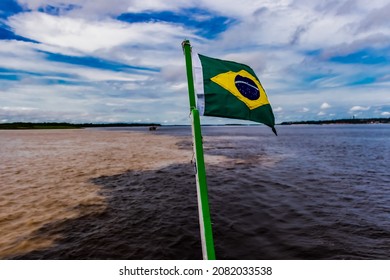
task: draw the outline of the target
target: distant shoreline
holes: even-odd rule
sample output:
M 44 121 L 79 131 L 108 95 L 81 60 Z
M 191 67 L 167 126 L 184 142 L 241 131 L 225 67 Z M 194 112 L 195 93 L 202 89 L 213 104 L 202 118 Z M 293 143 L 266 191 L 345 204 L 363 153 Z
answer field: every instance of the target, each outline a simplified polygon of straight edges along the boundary
M 154 127 L 161 126 L 160 124 L 150 123 L 114 123 L 100 124 L 86 123 L 78 124 L 62 122 L 45 122 L 41 123 L 21 122 L 16 122 L 12 123 L 4 123 L 0 124 L 0 130 L 13 129 L 20 129 L 24 130 L 29 129 L 77 129 L 99 127 Z
M 92 123 L 84 123 L 76 124 L 78 123 L 56 122 L 41 122 L 37 123 L 27 122 L 16 122 L 12 123 L 0 123 L 0 130 L 15 129 L 25 130 L 30 129 L 76 129 L 89 128 L 122 127 L 160 127 L 163 125 L 156 123 L 104 123 L 100 124 Z M 322 120 L 314 121 L 315 120 L 305 121 L 299 121 L 283 122 L 277 125 L 312 125 L 335 124 L 390 124 L 390 118 L 374 118 L 360 119 L 354 118 L 352 119 Z M 214 125 L 217 126 L 242 126 L 242 124 L 227 124 L 225 125 Z M 187 125 L 170 125 L 173 126 L 189 126 Z M 202 126 L 215 126 L 206 124 Z
M 299 124 L 310 125 L 315 124 L 313 125 L 332 124 L 383 124 L 390 123 L 390 118 L 371 118 L 363 119 L 351 118 L 353 119 L 348 119 L 328 120 L 323 120 L 313 121 L 315 120 L 307 121 L 301 121 L 283 122 L 279 125 L 294 125 Z

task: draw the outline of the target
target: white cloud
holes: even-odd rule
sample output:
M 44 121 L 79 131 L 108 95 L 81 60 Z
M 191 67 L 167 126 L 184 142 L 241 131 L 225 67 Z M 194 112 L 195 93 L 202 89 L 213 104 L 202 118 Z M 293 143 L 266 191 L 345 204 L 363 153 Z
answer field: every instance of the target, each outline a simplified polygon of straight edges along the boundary
M 331 107 L 331 105 L 326 102 L 322 103 L 320 107 L 322 110 L 327 109 Z
M 301 109 L 300 112 L 305 113 L 311 111 L 307 108 L 305 107 Z
M 128 9 L 132 4 L 135 0 L 117 0 L 113 1 L 99 0 L 16 0 L 21 4 L 31 10 L 45 9 L 47 7 L 54 7 L 58 8 L 61 14 L 69 14 L 78 16 L 82 15 L 87 17 L 91 16 L 100 17 L 108 15 L 114 15 L 119 14 Z M 70 6 L 73 5 L 73 8 Z
M 390 116 L 390 112 L 386 111 L 384 112 L 382 112 L 381 115 L 384 116 Z
M 168 45 L 173 41 L 179 40 L 186 37 L 194 37 L 192 34 L 180 26 L 161 22 L 151 22 L 127 23 L 109 19 L 91 21 L 83 18 L 76 18 L 61 16 L 55 16 L 39 12 L 28 12 L 18 14 L 13 16 L 8 19 L 8 23 L 15 32 L 20 35 L 48 45 L 79 51 L 85 53 L 93 53 L 100 50 L 102 51 L 123 45 L 143 46 L 158 45 L 160 47 Z
M 283 108 L 279 106 L 279 107 L 274 108 L 273 111 L 274 112 L 282 112 L 283 110 Z
M 381 29 L 388 26 L 388 16 L 390 12 L 390 3 L 387 4 L 387 5 L 371 10 L 363 19 L 360 23 L 359 28 L 362 31 L 366 31 L 372 29 L 377 29 L 375 30 Z
M 138 13 L 136 12 L 154 11 L 175 10 L 179 8 L 185 7 L 192 6 L 192 1 L 179 0 L 173 1 L 176 3 L 171 3 L 171 1 L 149 0 L 133 0 L 129 6 L 128 4 L 127 11 L 129 12 Z
M 11 107 L 3 106 L 5 107 L 0 107 L 0 111 L 13 111 L 24 112 L 28 111 L 37 110 L 37 108 L 31 107 Z
M 369 105 L 368 107 L 358 106 L 354 106 L 350 108 L 351 113 L 352 112 L 361 111 L 366 111 L 370 109 Z

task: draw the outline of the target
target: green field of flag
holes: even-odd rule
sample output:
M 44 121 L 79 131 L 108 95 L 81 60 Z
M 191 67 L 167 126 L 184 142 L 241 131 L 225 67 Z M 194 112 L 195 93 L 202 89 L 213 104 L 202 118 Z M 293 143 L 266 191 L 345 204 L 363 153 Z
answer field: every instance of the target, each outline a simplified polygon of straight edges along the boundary
M 262 123 L 272 128 L 276 135 L 274 114 L 265 91 L 253 70 L 247 65 L 229 61 L 217 59 L 198 54 L 193 55 L 193 62 L 195 81 L 195 87 L 198 100 L 197 105 L 201 115 L 247 120 Z

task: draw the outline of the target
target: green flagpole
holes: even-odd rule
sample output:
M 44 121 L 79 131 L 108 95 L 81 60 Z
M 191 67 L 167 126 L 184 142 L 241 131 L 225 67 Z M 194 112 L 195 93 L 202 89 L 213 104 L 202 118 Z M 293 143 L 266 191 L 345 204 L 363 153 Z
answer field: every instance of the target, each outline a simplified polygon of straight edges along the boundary
M 208 193 L 204 160 L 202 139 L 200 121 L 199 113 L 196 107 L 195 98 L 195 94 L 193 78 L 191 52 L 191 46 L 189 40 L 183 40 L 182 45 L 185 56 L 188 86 L 190 109 L 192 117 L 192 130 L 194 150 L 195 155 L 196 177 L 197 191 L 198 201 L 199 219 L 202 247 L 203 259 L 208 260 L 216 260 L 215 256 L 214 245 L 208 198 Z

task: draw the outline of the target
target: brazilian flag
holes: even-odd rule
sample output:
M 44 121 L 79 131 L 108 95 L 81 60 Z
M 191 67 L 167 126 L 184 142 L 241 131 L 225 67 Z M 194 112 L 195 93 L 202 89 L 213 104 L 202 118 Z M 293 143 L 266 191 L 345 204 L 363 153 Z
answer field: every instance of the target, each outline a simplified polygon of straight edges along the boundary
M 198 54 L 193 61 L 195 81 L 195 86 L 198 98 L 198 108 L 201 114 L 208 116 L 212 116 L 248 120 L 262 123 L 272 128 L 273 131 L 276 135 L 274 115 L 265 91 L 255 73 L 249 66 L 234 62 L 217 59 Z

